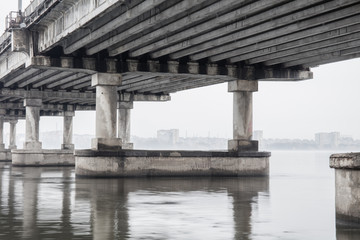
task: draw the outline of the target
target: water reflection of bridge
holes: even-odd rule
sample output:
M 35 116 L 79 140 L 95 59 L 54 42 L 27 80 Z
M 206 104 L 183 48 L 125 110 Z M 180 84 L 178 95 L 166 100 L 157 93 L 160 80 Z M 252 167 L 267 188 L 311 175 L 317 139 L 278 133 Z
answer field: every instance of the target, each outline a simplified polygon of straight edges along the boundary
M 248 239 L 251 233 L 251 227 L 252 203 L 257 201 L 258 192 L 268 192 L 268 178 L 220 178 L 178 179 L 78 179 L 74 180 L 74 171 L 68 168 L 62 170 L 50 168 L 11 168 L 7 165 L 3 165 L 1 171 L 1 200 L 0 219 L 8 223 L 0 225 L 2 239 L 20 239 L 24 238 L 35 239 L 53 238 L 72 239 L 125 239 L 129 237 L 146 236 L 161 237 L 150 230 L 158 228 L 168 237 L 179 235 L 184 236 L 213 234 L 221 236 L 227 235 L 231 238 L 240 239 Z M 158 214 L 157 222 L 148 214 L 153 212 Z M 213 229 L 209 228 L 209 224 L 214 224 Z M 200 231 L 208 228 L 208 233 Z M 227 233 L 217 231 L 227 229 Z M 171 211 L 175 216 L 168 215 Z M 163 226 L 169 227 L 167 231 Z

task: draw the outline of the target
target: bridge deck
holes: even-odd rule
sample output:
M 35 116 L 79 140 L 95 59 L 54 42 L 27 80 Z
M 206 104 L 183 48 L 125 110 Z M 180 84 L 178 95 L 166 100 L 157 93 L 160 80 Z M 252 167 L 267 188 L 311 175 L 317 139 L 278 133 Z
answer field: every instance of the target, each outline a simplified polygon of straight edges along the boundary
M 222 83 L 236 79 L 293 81 L 313 78 L 309 68 L 317 65 L 359 57 L 360 53 L 360 3 L 356 0 L 334 0 L 330 1 L 318 0 L 260 0 L 138 0 L 128 1 L 102 0 L 90 1 L 68 0 L 35 0 L 26 9 L 23 17 L 0 38 L 0 80 L 2 87 L 14 90 L 18 89 L 74 93 L 95 93 L 90 83 L 91 74 L 95 72 L 105 72 L 122 73 L 123 81 L 118 91 L 124 94 L 154 95 L 161 96 L 187 89 Z M 79 109 L 94 106 L 94 98 L 79 99 L 67 98 L 59 99 L 55 98 L 44 99 L 47 104 L 75 104 Z M 5 95 L 0 95 L 0 103 L 20 103 L 23 99 Z

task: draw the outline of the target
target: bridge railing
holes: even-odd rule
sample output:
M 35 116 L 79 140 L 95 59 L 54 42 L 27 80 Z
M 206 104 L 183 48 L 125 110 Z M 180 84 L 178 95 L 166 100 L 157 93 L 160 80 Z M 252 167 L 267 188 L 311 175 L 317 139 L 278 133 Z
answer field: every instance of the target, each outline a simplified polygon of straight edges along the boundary
M 28 7 L 26 7 L 24 12 L 25 16 L 28 16 L 32 14 L 30 13 L 33 13 L 38 6 L 42 4 L 45 0 L 33 0 Z
M 11 41 L 11 33 L 7 31 L 5 31 L 0 37 L 0 54 L 8 47 Z

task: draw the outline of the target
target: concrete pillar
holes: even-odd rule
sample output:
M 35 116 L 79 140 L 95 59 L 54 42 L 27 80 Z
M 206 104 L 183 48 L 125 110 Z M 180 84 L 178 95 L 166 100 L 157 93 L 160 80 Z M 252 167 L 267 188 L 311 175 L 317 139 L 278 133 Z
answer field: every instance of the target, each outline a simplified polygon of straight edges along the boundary
M 131 116 L 131 110 L 133 107 L 133 102 L 127 102 L 121 101 L 119 102 L 118 103 L 118 138 L 122 138 L 122 148 L 125 149 L 133 149 L 133 143 L 130 143 L 130 136 Z
M 40 113 L 40 109 L 42 105 L 42 100 L 40 99 L 25 99 L 24 101 L 24 105 L 26 108 L 26 129 L 25 138 L 24 149 L 41 149 L 42 145 L 40 141 L 39 140 L 39 131 Z
M 332 154 L 330 157 L 330 167 L 335 169 L 335 200 L 336 220 L 336 224 L 341 227 L 351 227 L 359 229 L 360 227 L 360 196 L 359 192 L 360 180 L 360 153 L 353 152 L 351 153 L 346 153 Z
M 10 120 L 10 136 L 9 145 L 9 149 L 17 149 L 16 142 L 16 125 L 18 121 L 19 120 Z
M 229 82 L 228 89 L 229 92 L 233 92 L 233 139 L 228 141 L 228 147 L 229 151 L 258 151 L 258 141 L 251 141 L 253 129 L 253 112 L 252 93 L 258 90 L 258 81 L 238 80 L 235 81 Z
M 3 139 L 4 130 L 3 132 L 4 126 L 4 119 L 6 112 L 6 110 L 4 109 L 0 109 L 0 150 L 4 150 L 5 149 L 4 138 Z
M 121 75 L 119 74 L 96 73 L 92 77 L 92 86 L 96 86 L 96 138 L 92 140 L 92 150 L 120 150 L 122 145 L 122 140 L 116 137 L 116 121 L 117 99 L 117 86 L 121 85 Z
M 75 114 L 75 112 L 73 111 L 65 111 L 63 114 L 63 143 L 61 147 L 61 149 L 66 150 L 73 150 L 74 148 L 73 139 L 73 117 Z

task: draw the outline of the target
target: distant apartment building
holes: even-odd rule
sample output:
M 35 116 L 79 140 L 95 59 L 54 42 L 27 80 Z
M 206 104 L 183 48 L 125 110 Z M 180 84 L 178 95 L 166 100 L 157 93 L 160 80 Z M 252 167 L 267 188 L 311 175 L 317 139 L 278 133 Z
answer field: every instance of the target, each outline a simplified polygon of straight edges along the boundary
M 316 133 L 315 136 L 315 141 L 318 148 L 335 148 L 339 146 L 340 134 L 339 132 L 331 132 L 329 133 Z
M 157 139 L 160 143 L 175 144 L 179 142 L 179 130 L 177 129 L 171 129 L 169 130 L 158 130 L 157 133 Z
M 263 147 L 263 131 L 261 130 L 257 130 L 253 132 L 252 140 L 254 140 L 258 141 L 258 145 L 261 150 Z

